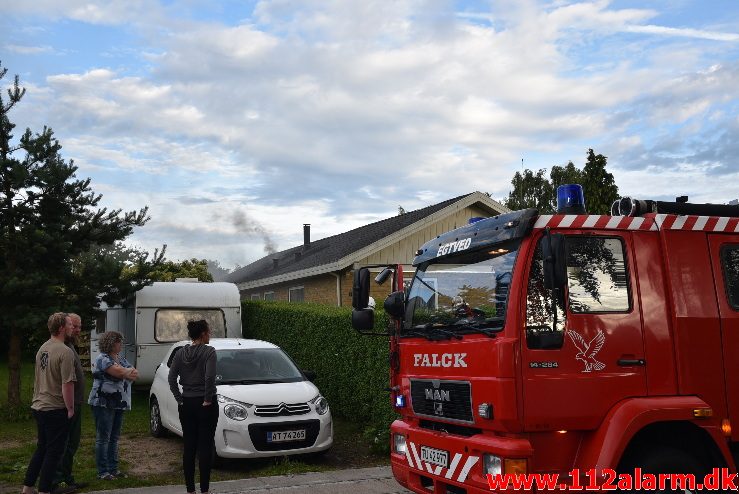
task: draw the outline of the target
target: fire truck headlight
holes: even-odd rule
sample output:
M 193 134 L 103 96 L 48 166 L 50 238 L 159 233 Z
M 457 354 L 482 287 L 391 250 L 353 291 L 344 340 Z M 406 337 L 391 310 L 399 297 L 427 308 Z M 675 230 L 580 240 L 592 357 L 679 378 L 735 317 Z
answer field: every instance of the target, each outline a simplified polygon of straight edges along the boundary
M 483 457 L 483 474 L 490 474 L 494 475 L 502 473 L 502 459 L 494 455 L 484 454 Z
M 393 448 L 395 453 L 400 454 L 405 454 L 407 449 L 406 442 L 406 437 L 401 434 L 393 434 Z

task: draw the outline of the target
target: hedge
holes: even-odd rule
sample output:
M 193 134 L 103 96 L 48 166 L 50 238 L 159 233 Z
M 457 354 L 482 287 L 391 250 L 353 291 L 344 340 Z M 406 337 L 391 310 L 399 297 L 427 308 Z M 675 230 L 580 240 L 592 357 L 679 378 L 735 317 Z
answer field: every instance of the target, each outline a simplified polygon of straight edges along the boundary
M 351 327 L 351 309 L 311 304 L 294 304 L 275 302 L 243 301 L 242 306 L 243 337 L 263 340 L 276 344 L 288 353 L 302 369 L 314 370 L 317 374 L 316 385 L 328 400 L 333 415 L 361 423 L 366 432 L 384 447 L 389 433 L 389 425 L 396 416 L 390 404 L 389 385 L 389 342 L 387 337 L 362 336 Z M 376 316 L 376 330 L 382 332 L 384 323 L 387 319 L 382 311 L 378 310 Z

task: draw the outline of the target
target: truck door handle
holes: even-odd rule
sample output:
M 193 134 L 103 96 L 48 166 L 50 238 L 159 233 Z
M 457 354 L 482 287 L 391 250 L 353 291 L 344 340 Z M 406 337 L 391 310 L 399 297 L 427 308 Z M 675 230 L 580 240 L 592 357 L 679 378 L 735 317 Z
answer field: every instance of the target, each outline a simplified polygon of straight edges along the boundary
M 619 359 L 616 363 L 620 366 L 626 367 L 633 366 L 645 366 L 646 364 L 645 360 L 643 359 Z

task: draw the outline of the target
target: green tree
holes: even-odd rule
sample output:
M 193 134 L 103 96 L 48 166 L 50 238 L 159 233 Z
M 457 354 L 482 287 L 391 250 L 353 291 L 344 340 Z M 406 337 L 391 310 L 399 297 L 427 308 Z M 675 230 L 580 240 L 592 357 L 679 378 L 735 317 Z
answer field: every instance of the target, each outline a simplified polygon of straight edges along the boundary
M 516 172 L 512 180 L 513 189 L 505 201 L 505 205 L 512 210 L 516 210 L 528 208 L 537 208 L 541 214 L 546 214 L 552 211 L 551 202 L 551 198 L 553 194 L 552 185 L 545 176 L 546 170 L 542 168 L 535 173 L 526 168 L 522 173 Z
M 516 172 L 511 182 L 513 188 L 504 204 L 512 210 L 528 208 L 537 208 L 540 214 L 553 214 L 556 210 L 556 191 L 559 186 L 565 184 L 578 184 L 583 185 L 586 208 L 589 214 L 610 214 L 611 205 L 618 197 L 618 190 L 613 175 L 606 171 L 607 157 L 600 154 L 596 155 L 593 150 L 589 149 L 587 154 L 586 163 L 582 170 L 578 169 L 571 161 L 565 166 L 554 165 L 550 172 L 549 180 L 545 175 L 547 170 L 541 169 L 535 173 L 527 168 L 523 173 Z
M 139 249 L 127 247 L 120 241 L 110 245 L 93 245 L 85 252 L 79 254 L 72 262 L 65 281 L 65 288 L 62 304 L 66 311 L 78 313 L 83 319 L 85 327 L 89 327 L 98 313 L 97 309 L 101 301 L 110 306 L 116 305 L 139 289 L 153 281 L 151 273 L 164 262 L 165 245 L 161 250 L 156 249 L 151 259 L 147 252 Z
M 153 281 L 161 281 L 170 282 L 174 281 L 178 278 L 196 278 L 202 282 L 214 282 L 213 277 L 208 270 L 208 261 L 205 259 L 200 260 L 194 258 L 180 262 L 170 261 L 165 261 L 150 272 L 146 276 Z
M 585 166 L 583 170 L 583 179 L 582 183 L 584 190 L 585 201 L 588 212 L 592 214 L 610 214 L 612 203 L 619 198 L 617 185 L 616 187 L 614 176 L 606 170 L 607 161 L 607 157 L 600 154 L 596 155 L 592 149 L 589 149 Z
M 16 140 L 13 133 L 14 126 L 8 114 L 21 100 L 25 93 L 16 76 L 4 99 L 0 93 L 0 336 L 8 341 L 8 405 L 20 405 L 20 364 L 23 342 L 31 341 L 36 330 L 43 333 L 49 313 L 58 310 L 66 310 L 76 288 L 71 283 L 87 283 L 79 273 L 75 275 L 75 263 L 83 262 L 84 255 L 97 246 L 112 245 L 130 235 L 134 227 L 144 225 L 148 220 L 147 207 L 137 211 L 125 212 L 98 207 L 101 196 L 92 191 L 89 179 L 77 179 L 77 168 L 72 161 L 66 163 L 60 154 L 61 146 L 47 126 L 38 134 L 28 129 Z M 0 66 L 0 82 L 8 71 Z

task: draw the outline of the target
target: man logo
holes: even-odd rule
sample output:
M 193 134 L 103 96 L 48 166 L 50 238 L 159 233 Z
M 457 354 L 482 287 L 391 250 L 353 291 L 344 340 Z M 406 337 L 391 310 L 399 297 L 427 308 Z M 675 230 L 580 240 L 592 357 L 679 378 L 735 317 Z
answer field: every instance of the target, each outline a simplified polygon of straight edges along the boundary
M 434 414 L 439 416 L 443 416 L 443 403 L 439 402 L 435 402 L 434 405 Z
M 49 353 L 47 352 L 43 352 L 40 359 L 40 366 L 42 370 L 46 370 L 48 366 L 49 362 Z
M 451 397 L 450 396 L 450 391 L 446 390 L 432 389 L 427 388 L 423 390 L 425 391 L 425 398 L 428 400 L 441 401 L 445 401 L 449 402 Z

